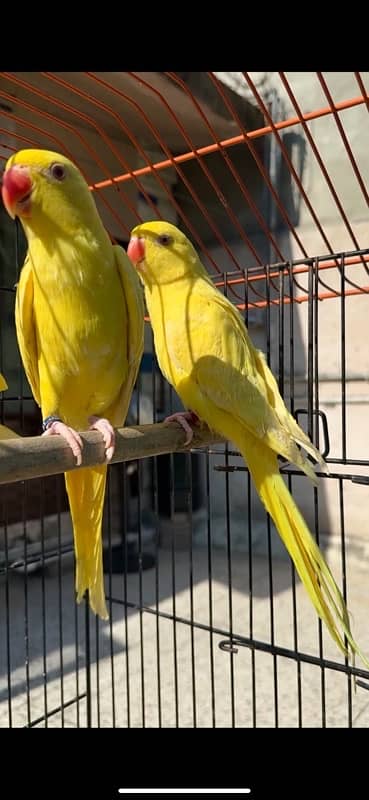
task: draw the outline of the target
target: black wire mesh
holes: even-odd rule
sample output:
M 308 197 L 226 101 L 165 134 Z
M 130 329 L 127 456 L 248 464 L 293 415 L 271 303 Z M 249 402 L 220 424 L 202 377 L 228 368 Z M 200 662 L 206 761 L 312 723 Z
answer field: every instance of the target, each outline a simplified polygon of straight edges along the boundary
M 105 570 L 110 619 L 106 624 L 92 617 L 87 607 L 74 603 L 72 541 L 61 476 L 50 479 L 55 495 L 45 515 L 47 481 L 38 479 L 17 485 L 17 519 L 14 523 L 14 486 L 2 486 L 3 549 L 0 570 L 1 616 L 0 725 L 5 726 L 137 727 L 346 726 L 365 721 L 368 672 L 351 666 L 336 651 L 308 603 L 282 547 L 253 490 L 246 467 L 230 445 L 181 455 L 161 456 L 110 468 L 105 513 Z M 337 496 L 339 544 L 335 551 L 334 569 L 360 630 L 357 634 L 365 650 L 365 628 L 359 614 L 346 540 L 346 486 L 357 484 L 359 500 L 369 481 L 364 441 L 362 453 L 351 452 L 348 431 L 352 422 L 345 389 L 348 332 L 346 309 L 346 258 L 367 255 L 367 250 L 334 255 L 340 282 L 337 298 L 320 302 L 319 258 L 247 272 L 243 286 L 246 323 L 253 289 L 252 276 L 261 276 L 265 303 L 265 326 L 252 337 L 265 336 L 265 350 L 289 406 L 325 454 L 332 473 L 322 478 L 319 492 L 288 464 L 280 463 L 298 503 L 303 494 L 309 523 L 324 550 L 330 543 L 320 537 L 327 484 Z M 321 322 L 327 308 L 334 308 L 340 323 L 340 380 L 337 403 L 341 420 L 339 441 L 329 442 L 330 420 L 319 395 L 323 366 L 319 358 Z M 169 405 L 176 399 L 161 377 L 154 359 L 142 371 L 130 410 L 130 422 L 159 421 L 164 415 L 166 393 Z M 37 432 L 39 412 L 33 407 L 32 426 L 27 425 L 24 409 L 33 405 L 19 366 L 19 394 L 2 398 L 2 421 L 9 424 L 18 414 L 25 432 Z M 306 292 L 306 381 L 296 355 L 298 321 L 294 269 L 304 266 L 301 290 Z M 142 383 L 151 387 L 151 403 L 148 409 L 143 402 Z M 15 296 L 11 282 L 1 289 L 1 300 Z M 223 274 L 223 291 L 228 294 L 233 276 Z M 351 674 L 359 677 L 357 693 L 352 692 Z

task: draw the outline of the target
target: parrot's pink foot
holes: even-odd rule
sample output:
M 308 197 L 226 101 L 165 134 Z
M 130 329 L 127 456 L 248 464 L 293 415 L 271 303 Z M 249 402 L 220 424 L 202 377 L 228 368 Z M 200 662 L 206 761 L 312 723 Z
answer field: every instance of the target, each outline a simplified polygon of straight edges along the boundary
M 89 419 L 90 426 L 90 430 L 97 430 L 102 434 L 104 441 L 106 449 L 106 456 L 107 462 L 111 460 L 114 453 L 115 447 L 115 434 L 114 429 L 111 424 L 107 419 L 96 417 L 98 416 L 91 416 Z
M 82 454 L 83 442 L 79 434 L 75 430 L 59 420 L 55 420 L 50 422 L 42 436 L 59 435 L 63 437 L 71 448 L 77 462 L 77 466 L 80 466 L 82 462 Z
M 196 424 L 198 420 L 197 415 L 193 412 L 189 411 L 187 412 L 177 412 L 165 418 L 164 424 L 169 424 L 174 421 L 177 422 L 183 428 L 187 435 L 185 445 L 189 445 L 193 438 L 193 431 L 189 424 L 187 420 L 191 420 L 192 424 Z

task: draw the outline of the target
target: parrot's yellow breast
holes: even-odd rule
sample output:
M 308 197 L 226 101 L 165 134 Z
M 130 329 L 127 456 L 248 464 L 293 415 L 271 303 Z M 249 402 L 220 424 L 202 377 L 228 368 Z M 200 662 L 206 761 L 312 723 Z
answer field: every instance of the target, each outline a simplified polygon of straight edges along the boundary
M 206 343 L 200 334 L 204 334 L 204 310 L 196 301 L 192 282 L 183 281 L 183 289 L 179 294 L 177 286 L 172 290 L 170 286 L 166 286 L 164 291 L 160 286 L 154 286 L 152 292 L 146 294 L 146 300 L 155 340 L 155 347 L 160 367 L 168 381 L 177 387 L 184 374 L 190 375 L 196 361 L 200 356 Z
M 33 269 L 34 307 L 42 415 L 58 412 L 69 425 L 81 428 L 85 427 L 89 416 L 93 414 L 101 415 L 117 396 L 125 379 L 127 368 L 127 315 L 124 295 L 111 247 L 102 252 L 82 251 L 69 245 L 59 248 L 50 256 L 38 241 L 36 250 L 30 247 L 30 257 Z

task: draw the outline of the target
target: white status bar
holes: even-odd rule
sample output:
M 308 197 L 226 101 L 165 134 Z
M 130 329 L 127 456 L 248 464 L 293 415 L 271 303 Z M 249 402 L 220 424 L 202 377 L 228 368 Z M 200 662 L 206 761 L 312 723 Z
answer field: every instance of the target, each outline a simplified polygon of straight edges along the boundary
M 117 791 L 122 794 L 185 794 L 195 793 L 196 794 L 247 794 L 251 793 L 251 788 L 170 788 L 121 788 Z

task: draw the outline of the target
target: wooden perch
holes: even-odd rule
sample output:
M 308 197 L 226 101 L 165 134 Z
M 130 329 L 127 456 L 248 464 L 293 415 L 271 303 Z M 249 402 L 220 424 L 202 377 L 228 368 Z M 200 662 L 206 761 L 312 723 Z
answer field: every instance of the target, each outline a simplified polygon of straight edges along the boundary
M 84 444 L 82 455 L 82 466 L 75 467 L 75 459 L 65 440 L 58 436 L 19 437 L 0 440 L 0 484 L 8 483 L 62 473 L 74 469 L 105 463 L 105 453 L 102 435 L 94 430 L 80 433 Z M 182 428 L 176 424 L 165 425 L 161 423 L 116 429 L 116 443 L 115 452 L 111 463 L 124 462 L 174 452 L 189 452 L 194 448 L 223 443 L 225 440 L 213 433 L 206 427 L 195 426 L 193 440 L 189 446 L 184 446 L 186 435 Z

